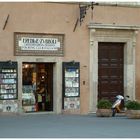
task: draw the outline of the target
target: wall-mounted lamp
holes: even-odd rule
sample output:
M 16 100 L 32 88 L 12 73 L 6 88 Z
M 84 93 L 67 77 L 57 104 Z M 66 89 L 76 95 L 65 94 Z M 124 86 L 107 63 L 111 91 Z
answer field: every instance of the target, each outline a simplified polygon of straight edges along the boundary
M 78 17 L 74 26 L 73 32 L 75 32 L 77 26 L 80 21 L 80 27 L 82 23 L 84 18 L 85 18 L 86 12 L 91 6 L 92 12 L 92 20 L 93 18 L 93 11 L 94 5 L 100 5 L 98 3 L 92 2 L 91 3 L 87 5 L 88 4 L 84 5 L 86 4 L 79 4 L 80 16 L 81 17 Z
M 93 12 L 94 5 L 98 5 L 98 3 L 92 2 L 90 3 L 92 4 L 86 5 L 79 5 L 80 13 L 80 26 L 82 24 L 84 17 L 85 19 L 86 12 L 91 6 L 91 8 Z
M 13 64 L 11 60 L 7 60 L 9 61 L 5 61 L 11 65 Z
M 75 60 L 73 60 L 68 63 L 75 64 Z

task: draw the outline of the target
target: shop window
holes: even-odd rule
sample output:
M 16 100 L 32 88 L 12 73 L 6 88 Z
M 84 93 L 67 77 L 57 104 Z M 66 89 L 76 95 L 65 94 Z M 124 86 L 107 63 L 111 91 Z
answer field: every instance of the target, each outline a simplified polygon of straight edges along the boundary
M 0 99 L 2 100 L 17 99 L 18 95 L 17 89 L 18 85 L 17 87 L 18 82 L 17 69 L 17 62 L 8 61 L 6 62 L 0 62 Z

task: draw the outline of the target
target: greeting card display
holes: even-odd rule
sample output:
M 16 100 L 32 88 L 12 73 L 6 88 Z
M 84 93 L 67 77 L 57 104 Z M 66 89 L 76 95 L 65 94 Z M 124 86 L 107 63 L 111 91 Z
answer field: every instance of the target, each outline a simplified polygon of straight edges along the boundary
M 76 110 L 80 108 L 80 63 L 78 62 L 63 62 L 63 109 L 66 110 L 72 109 L 76 109 Z
M 0 62 L 0 99 L 6 100 L 9 99 L 17 99 L 17 62 L 8 61 L 6 62 Z
M 80 86 L 79 81 L 80 77 L 79 70 L 79 62 L 72 63 L 70 62 L 63 62 L 63 85 L 64 85 L 63 87 L 64 97 L 78 97 L 80 93 Z

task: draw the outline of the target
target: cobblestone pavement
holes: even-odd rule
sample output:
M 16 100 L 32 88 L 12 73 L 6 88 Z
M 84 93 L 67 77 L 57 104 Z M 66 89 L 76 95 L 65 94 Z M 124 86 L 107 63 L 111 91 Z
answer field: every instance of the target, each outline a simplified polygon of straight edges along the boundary
M 108 117 L 110 118 L 100 117 L 96 117 L 95 114 L 85 115 L 67 115 L 39 114 L 30 114 L 26 115 L 0 115 L 0 138 L 140 138 L 140 120 L 132 119 L 128 119 L 124 116 Z

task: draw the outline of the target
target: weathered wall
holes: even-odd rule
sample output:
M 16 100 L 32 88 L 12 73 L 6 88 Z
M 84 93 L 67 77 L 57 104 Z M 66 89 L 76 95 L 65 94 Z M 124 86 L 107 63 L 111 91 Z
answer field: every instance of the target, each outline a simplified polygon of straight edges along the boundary
M 92 22 L 91 15 L 91 9 L 88 10 L 85 19 L 80 27 L 79 23 L 74 33 L 73 31 L 76 21 L 79 16 L 79 5 L 74 4 L 44 3 L 21 3 L 16 2 L 14 3 L 0 3 L 0 49 L 1 47 L 0 56 L 0 61 L 7 60 L 18 60 L 18 57 L 14 56 L 14 32 L 23 32 L 42 33 L 65 34 L 64 47 L 64 56 L 62 59 L 65 61 L 70 61 L 72 60 L 79 61 L 81 66 L 81 78 L 80 76 L 81 82 L 80 92 L 81 96 L 81 113 L 87 113 L 89 108 L 89 67 L 89 31 L 87 25 Z M 134 8 L 103 6 L 95 6 L 93 13 L 93 22 L 98 23 L 114 24 L 125 25 L 140 25 L 140 8 Z M 140 63 L 139 59 L 140 53 L 139 45 L 140 46 L 140 37 L 139 33 L 137 38 L 136 55 L 136 88 L 137 98 L 140 99 L 139 89 L 140 87 L 140 76 L 139 71 Z M 9 19 L 6 26 L 5 30 L 3 30 L 3 27 L 8 14 L 10 15 Z

